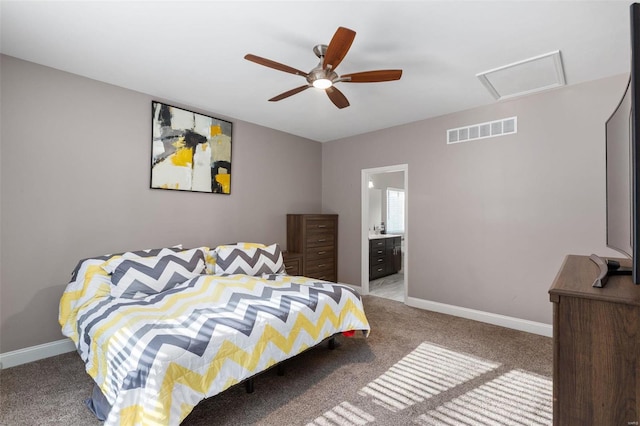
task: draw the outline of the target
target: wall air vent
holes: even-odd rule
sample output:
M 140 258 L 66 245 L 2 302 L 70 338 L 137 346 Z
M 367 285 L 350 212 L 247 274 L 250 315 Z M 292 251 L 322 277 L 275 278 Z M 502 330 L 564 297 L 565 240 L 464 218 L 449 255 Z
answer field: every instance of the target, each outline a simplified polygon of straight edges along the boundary
M 451 144 L 505 135 L 517 133 L 517 116 L 463 127 L 447 130 L 447 144 Z

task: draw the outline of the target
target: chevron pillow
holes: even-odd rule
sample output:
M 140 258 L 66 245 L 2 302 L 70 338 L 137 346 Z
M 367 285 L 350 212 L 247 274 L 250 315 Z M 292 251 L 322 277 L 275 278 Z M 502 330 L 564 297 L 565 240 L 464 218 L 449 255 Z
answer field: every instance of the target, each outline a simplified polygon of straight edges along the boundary
M 160 257 L 125 259 L 117 266 L 111 277 L 111 296 L 118 298 L 138 299 L 165 291 L 201 274 L 205 268 L 205 251 L 202 247 Z
M 215 275 L 230 274 L 243 274 L 255 276 L 262 276 L 262 274 L 276 274 L 283 273 L 285 270 L 281 251 L 277 243 L 263 248 L 257 247 L 227 246 L 220 246 L 216 249 L 217 253 L 217 258 L 215 266 Z
M 206 258 L 206 274 L 215 274 L 215 265 L 217 258 L 217 254 L 220 249 L 227 247 L 244 248 L 244 249 L 251 248 L 266 248 L 267 246 L 263 244 L 259 243 L 245 242 L 238 242 L 234 244 L 227 244 L 218 246 L 215 248 L 208 251 Z
M 156 257 L 160 257 L 177 252 L 183 251 L 182 243 L 175 246 L 164 248 L 142 250 L 126 252 L 118 254 L 111 255 L 107 261 L 103 264 L 101 266 L 107 273 L 112 274 L 120 263 L 127 259 L 145 258 Z

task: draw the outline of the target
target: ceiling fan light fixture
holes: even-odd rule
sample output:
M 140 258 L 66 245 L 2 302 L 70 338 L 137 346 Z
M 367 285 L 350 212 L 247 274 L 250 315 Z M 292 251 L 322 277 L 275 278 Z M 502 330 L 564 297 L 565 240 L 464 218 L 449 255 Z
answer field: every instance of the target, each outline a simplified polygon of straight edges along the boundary
M 377 70 L 354 73 L 339 76 L 335 71 L 347 53 L 355 37 L 355 32 L 347 28 L 339 27 L 328 45 L 316 45 L 313 50 L 320 61 L 317 66 L 307 73 L 297 69 L 274 61 L 251 54 L 245 55 L 245 59 L 270 68 L 304 77 L 307 84 L 287 91 L 268 100 L 272 102 L 279 101 L 301 92 L 311 87 L 324 90 L 328 97 L 335 106 L 340 109 L 348 107 L 349 102 L 342 92 L 335 87 L 337 83 L 343 82 L 348 83 L 370 83 L 399 80 L 402 74 L 402 70 Z
M 321 78 L 313 81 L 312 85 L 316 88 L 322 89 L 326 89 L 332 86 L 333 84 L 331 80 L 325 78 Z

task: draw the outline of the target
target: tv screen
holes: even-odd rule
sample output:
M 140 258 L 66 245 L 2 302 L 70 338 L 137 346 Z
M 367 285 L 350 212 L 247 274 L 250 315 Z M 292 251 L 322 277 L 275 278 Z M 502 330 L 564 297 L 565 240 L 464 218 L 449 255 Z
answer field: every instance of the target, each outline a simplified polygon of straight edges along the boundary
M 640 131 L 637 127 L 640 121 L 640 4 L 634 3 L 630 6 L 631 52 L 631 73 L 625 93 L 615 110 L 606 123 L 606 201 L 607 223 L 607 246 L 620 252 L 631 259 L 631 268 L 621 267 L 618 262 L 611 260 L 606 261 L 593 254 L 591 259 L 600 267 L 600 274 L 594 283 L 594 287 L 603 287 L 606 283 L 609 275 L 631 274 L 634 284 L 640 284 L 640 216 L 640 188 L 637 170 L 640 165 Z
M 640 215 L 640 184 L 638 172 L 638 167 L 640 167 L 640 130 L 638 127 L 640 123 L 640 4 L 634 3 L 630 6 L 631 16 L 630 24 L 631 32 L 631 70 L 629 87 L 628 91 L 631 99 L 630 126 L 630 135 L 629 139 L 630 149 L 630 160 L 631 193 L 630 202 L 631 232 L 632 280 L 634 284 L 640 284 Z
M 631 258 L 633 254 L 632 249 L 633 245 L 632 236 L 633 223 L 632 212 L 632 181 L 631 177 L 632 163 L 632 152 L 631 137 L 632 133 L 631 108 L 631 95 L 629 84 L 624 96 L 612 115 L 606 122 L 606 178 L 607 246 L 618 251 Z

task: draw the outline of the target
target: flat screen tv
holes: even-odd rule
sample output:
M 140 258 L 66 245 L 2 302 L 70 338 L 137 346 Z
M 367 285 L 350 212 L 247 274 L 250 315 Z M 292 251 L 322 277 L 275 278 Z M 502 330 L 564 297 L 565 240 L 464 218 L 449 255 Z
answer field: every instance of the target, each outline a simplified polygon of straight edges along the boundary
M 640 239 L 640 185 L 638 171 L 640 164 L 640 75 L 640 4 L 634 3 L 630 7 L 631 23 L 631 70 L 629 82 L 623 97 L 615 110 L 606 123 L 606 180 L 607 246 L 622 253 L 631 259 L 631 267 L 624 267 L 614 260 L 604 260 L 594 254 L 590 258 L 600 266 L 600 274 L 592 286 L 603 287 L 610 275 L 631 275 L 634 284 L 640 284 L 640 248 L 638 243 Z

